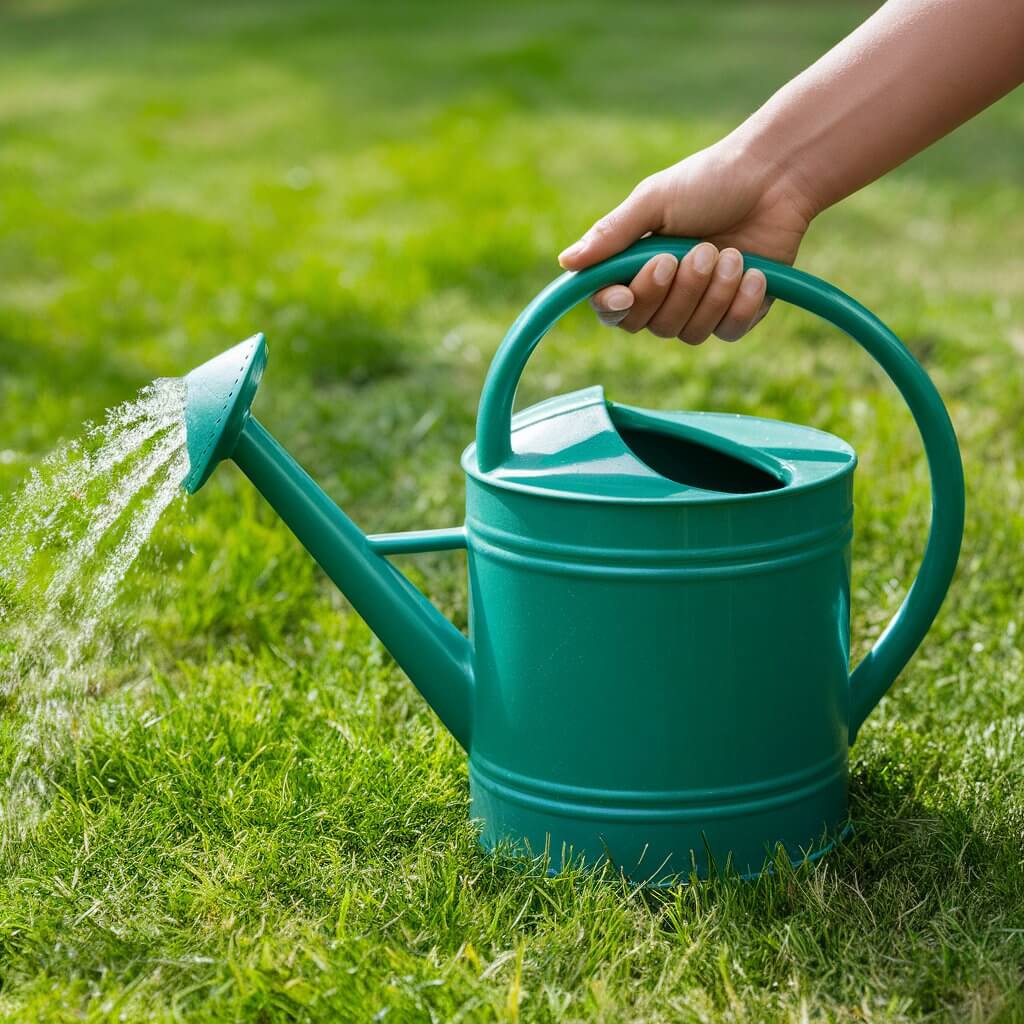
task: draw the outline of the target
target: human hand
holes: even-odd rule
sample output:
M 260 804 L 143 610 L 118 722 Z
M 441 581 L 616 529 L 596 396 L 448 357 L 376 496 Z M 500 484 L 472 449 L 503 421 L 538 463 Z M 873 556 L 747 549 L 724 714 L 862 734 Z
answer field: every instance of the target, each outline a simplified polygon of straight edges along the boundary
M 614 285 L 597 292 L 590 300 L 602 323 L 635 333 L 645 328 L 661 338 L 677 337 L 691 346 L 703 343 L 713 333 L 726 342 L 740 339 L 768 309 L 765 274 L 755 268 L 744 271 L 741 249 L 791 264 L 814 213 L 813 203 L 778 167 L 731 148 L 725 140 L 645 179 L 620 205 L 596 222 L 581 240 L 561 253 L 558 260 L 565 269 L 579 270 L 614 255 L 647 234 L 706 238 L 680 261 L 667 252 L 650 259 L 628 286 Z

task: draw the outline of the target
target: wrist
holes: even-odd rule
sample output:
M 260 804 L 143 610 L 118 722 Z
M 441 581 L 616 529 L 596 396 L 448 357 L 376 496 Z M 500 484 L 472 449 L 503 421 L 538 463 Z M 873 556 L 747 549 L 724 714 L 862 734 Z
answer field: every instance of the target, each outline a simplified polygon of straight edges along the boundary
M 831 204 L 805 165 L 802 147 L 761 108 L 719 143 L 726 149 L 729 158 L 743 175 L 754 181 L 769 203 L 783 201 L 808 224 Z

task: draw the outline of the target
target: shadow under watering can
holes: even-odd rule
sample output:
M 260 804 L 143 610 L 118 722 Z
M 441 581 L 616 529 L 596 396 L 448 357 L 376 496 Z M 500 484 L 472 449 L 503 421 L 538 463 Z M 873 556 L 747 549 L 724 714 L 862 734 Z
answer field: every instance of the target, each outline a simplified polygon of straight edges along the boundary
M 519 316 L 495 355 L 482 390 L 475 441 L 461 456 L 467 485 L 465 526 L 367 538 L 249 412 L 268 354 L 259 334 L 187 375 L 188 492 L 197 491 L 220 460 L 231 457 L 258 488 L 380 638 L 469 756 L 472 815 L 482 822 L 481 842 L 596 864 L 610 862 L 632 880 L 666 884 L 728 864 L 744 876 L 756 875 L 780 843 L 794 862 L 824 853 L 847 826 L 847 750 L 861 724 L 918 647 L 937 613 L 956 568 L 964 522 L 964 475 L 952 423 L 931 380 L 894 334 L 874 315 L 833 286 L 793 268 L 748 255 L 744 262 L 765 272 L 770 294 L 828 319 L 860 343 L 886 371 L 908 404 L 924 441 L 932 482 L 932 523 L 921 571 L 891 623 L 851 676 L 849 669 L 849 612 L 854 450 L 841 439 L 806 426 L 723 413 L 649 411 L 610 402 L 598 386 L 553 398 L 513 415 L 513 394 L 529 356 L 550 327 L 572 307 L 606 284 L 626 282 L 657 252 L 684 255 L 696 241 L 650 237 L 598 266 L 556 278 Z M 470 630 L 465 637 L 386 559 L 391 554 L 465 548 L 469 574 Z

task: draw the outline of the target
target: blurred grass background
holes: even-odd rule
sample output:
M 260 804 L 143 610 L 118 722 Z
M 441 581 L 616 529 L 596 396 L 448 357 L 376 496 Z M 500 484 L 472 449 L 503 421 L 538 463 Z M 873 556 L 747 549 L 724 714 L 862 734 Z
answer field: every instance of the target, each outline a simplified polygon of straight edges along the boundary
M 968 477 L 968 530 L 960 574 L 935 631 L 855 747 L 852 792 L 859 837 L 820 864 L 746 885 L 720 880 L 653 897 L 572 875 L 547 883 L 475 850 L 462 756 L 367 630 L 233 469 L 222 470 L 194 501 L 173 510 L 127 586 L 123 607 L 144 641 L 120 660 L 93 666 L 97 692 L 58 753 L 26 750 L 23 714 L 12 701 L 0 721 L 0 761 L 9 768 L 32 758 L 45 782 L 44 814 L 29 819 L 8 799 L 0 839 L 0 1013 L 8 1020 L 606 1020 L 1024 1020 L 1024 690 L 1020 641 L 1024 375 L 1024 96 L 1012 96 L 916 160 L 819 219 L 798 261 L 873 307 L 906 341 L 943 390 L 962 442 Z M 648 173 L 717 138 L 870 12 L 866 3 L 695 3 L 333 4 L 323 0 L 147 3 L 16 0 L 0 7 L 0 494 L 8 494 L 45 453 L 155 376 L 179 374 L 257 329 L 267 332 L 272 355 L 258 415 L 362 525 L 374 531 L 455 524 L 463 497 L 457 455 L 472 436 L 476 400 L 488 360 L 517 311 L 556 273 L 554 254 Z M 838 432 L 859 448 L 853 623 L 858 653 L 870 646 L 906 591 L 927 532 L 927 477 L 912 424 L 889 386 L 850 342 L 800 312 L 777 308 L 760 331 L 739 345 L 684 346 L 600 330 L 583 310 L 571 315 L 532 360 L 519 401 L 602 381 L 613 398 L 640 404 L 756 412 Z M 403 568 L 461 625 L 466 617 L 461 555 L 402 559 Z

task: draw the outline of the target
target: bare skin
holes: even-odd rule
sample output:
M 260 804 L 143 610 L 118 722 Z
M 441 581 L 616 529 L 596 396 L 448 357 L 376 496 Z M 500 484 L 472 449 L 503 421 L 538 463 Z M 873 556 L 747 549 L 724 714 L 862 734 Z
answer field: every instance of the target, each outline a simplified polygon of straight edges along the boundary
M 627 286 L 615 285 L 596 293 L 590 301 L 602 322 L 634 333 L 643 329 L 696 346 L 713 334 L 728 342 L 740 339 L 767 311 L 764 274 L 754 269 L 743 270 L 741 249 L 791 264 L 811 222 L 819 213 L 910 158 L 1024 82 L 1024 4 L 1015 0 L 889 0 L 866 22 L 780 91 L 725 139 L 643 180 L 621 204 L 596 222 L 581 239 L 558 256 L 563 268 L 579 270 L 619 252 L 646 234 L 694 236 L 706 239 L 680 262 L 667 253 L 653 257 Z

